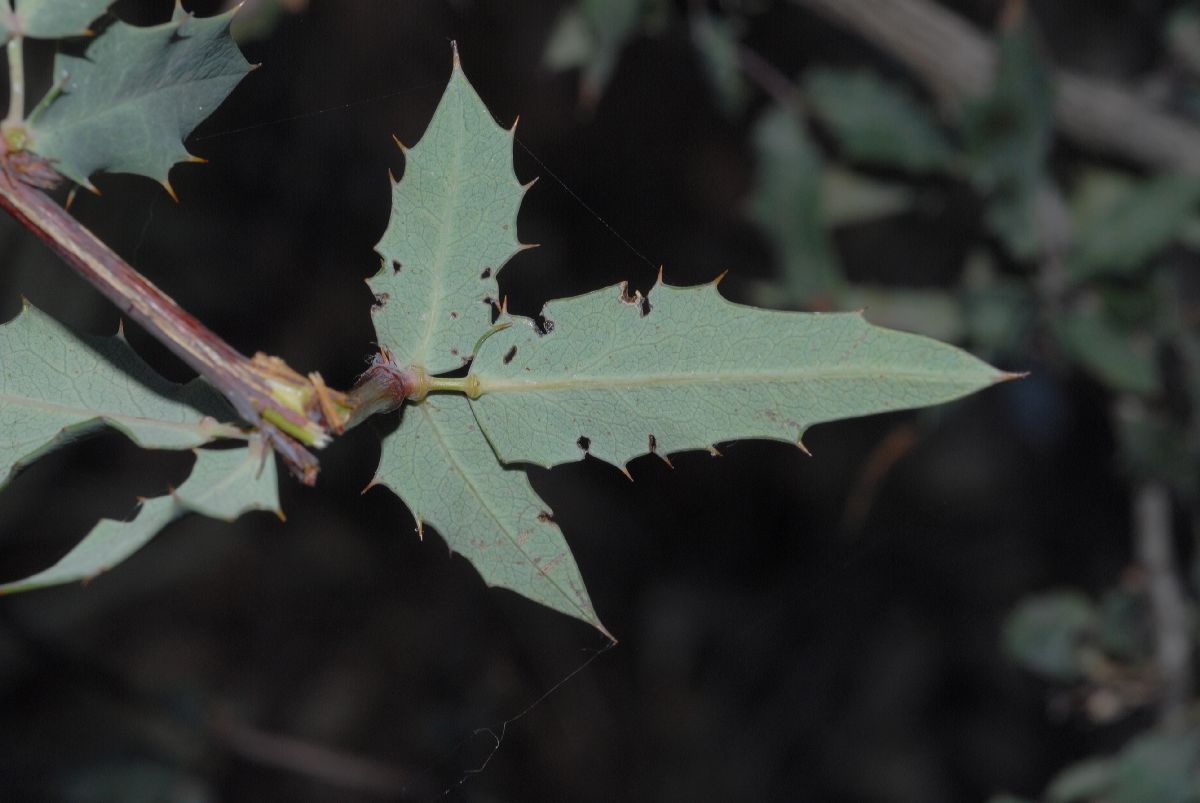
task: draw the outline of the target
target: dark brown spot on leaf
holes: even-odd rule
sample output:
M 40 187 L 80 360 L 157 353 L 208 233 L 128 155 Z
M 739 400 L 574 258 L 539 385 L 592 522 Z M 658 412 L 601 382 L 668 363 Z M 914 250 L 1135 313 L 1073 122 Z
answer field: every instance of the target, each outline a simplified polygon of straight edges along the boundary
M 389 293 L 380 293 L 375 296 L 375 303 L 371 308 L 371 314 L 377 313 L 385 307 L 390 297 Z
M 511 363 L 517 352 L 517 347 L 514 345 L 507 351 L 503 358 L 503 363 L 506 365 Z
M 492 273 L 492 268 L 489 266 L 484 268 L 480 276 L 481 280 L 485 280 L 491 277 Z
M 657 442 L 655 437 L 653 434 L 649 434 L 648 439 L 649 452 L 655 452 L 657 448 Z
M 456 319 L 459 317 L 457 311 L 452 311 L 449 313 L 451 320 Z
M 542 523 L 549 523 L 554 522 L 554 518 L 551 512 L 546 510 L 543 510 L 538 513 L 537 520 Z
M 398 275 L 402 270 L 402 263 L 399 261 L 393 261 L 392 264 L 393 272 Z

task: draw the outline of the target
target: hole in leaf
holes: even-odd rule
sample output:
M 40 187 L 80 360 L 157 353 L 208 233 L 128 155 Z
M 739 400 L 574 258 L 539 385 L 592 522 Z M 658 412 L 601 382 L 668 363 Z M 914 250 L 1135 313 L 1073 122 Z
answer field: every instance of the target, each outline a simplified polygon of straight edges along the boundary
M 402 270 L 402 263 L 397 260 L 392 262 L 392 266 L 394 274 L 399 274 Z
M 534 318 L 535 330 L 539 336 L 543 336 L 554 331 L 555 325 L 554 321 L 546 318 L 540 314 Z
M 385 307 L 391 295 L 387 293 L 380 293 L 375 296 L 375 303 L 371 308 L 371 314 L 377 313 Z
M 641 296 L 640 301 L 641 316 L 646 317 L 650 312 L 652 308 L 647 296 Z
M 492 273 L 492 269 L 489 265 L 483 269 L 480 277 L 483 281 L 491 277 Z
M 503 363 L 506 365 L 511 363 L 517 352 L 517 348 L 514 344 L 506 353 L 503 358 Z
M 590 439 L 585 436 L 580 436 L 577 441 L 577 446 L 586 453 L 590 448 Z

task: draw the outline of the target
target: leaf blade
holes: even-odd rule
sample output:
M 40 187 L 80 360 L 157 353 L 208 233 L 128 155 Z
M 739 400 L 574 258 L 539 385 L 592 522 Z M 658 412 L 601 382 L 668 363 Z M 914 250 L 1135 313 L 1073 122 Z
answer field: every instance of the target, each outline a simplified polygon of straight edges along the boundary
M 513 132 L 500 129 L 463 74 L 456 53 L 451 77 L 440 103 L 419 143 L 406 151 L 404 178 L 393 185 L 393 210 L 387 227 L 376 248 L 383 262 L 380 272 L 367 281 L 379 301 L 372 314 L 378 340 L 403 365 L 419 365 L 433 375 L 458 368 L 468 361 L 473 343 L 491 321 L 491 304 L 498 294 L 497 274 L 521 247 L 516 235 L 516 216 L 525 190 L 514 177 L 512 157 Z
M 405 408 L 400 427 L 383 441 L 380 465 L 372 484 L 385 485 L 404 501 L 423 531 L 423 522 L 434 526 L 452 549 L 468 559 L 488 585 L 507 588 L 544 605 L 588 623 L 609 636 L 596 615 L 575 562 L 549 507 L 535 494 L 524 472 L 504 467 L 498 461 L 477 425 L 466 398 L 453 395 L 433 397 Z
M 180 387 L 157 376 L 121 338 L 78 337 L 29 304 L 14 320 L 0 326 L 0 489 L 19 467 L 64 443 L 104 425 L 113 426 L 143 448 L 193 448 L 220 437 L 240 437 L 239 429 L 219 423 L 211 415 L 224 409 L 214 393 L 199 381 Z
M 88 178 L 97 171 L 138 173 L 168 186 L 169 168 L 182 161 L 193 161 L 182 140 L 222 102 L 251 68 L 229 35 L 229 24 L 236 10 L 205 19 L 179 13 L 169 22 L 151 27 L 136 27 L 117 21 L 91 43 L 84 58 L 59 53 L 55 61 L 54 75 L 68 77 L 61 93 L 31 125 L 32 151 L 55 162 L 55 169 L 71 180 L 91 188 Z
M 653 452 L 662 456 L 738 438 L 765 438 L 798 443 L 806 428 L 820 422 L 945 402 L 1009 377 L 961 350 L 918 336 L 874 327 L 858 314 L 789 313 L 736 305 L 720 296 L 714 284 L 688 288 L 671 287 L 659 282 L 645 299 L 627 296 L 623 285 L 547 304 L 543 315 L 555 325 L 543 336 L 529 319 L 510 319 L 514 325 L 484 342 L 470 372 L 479 380 L 480 396 L 471 403 L 480 424 L 501 460 L 549 466 L 575 461 L 589 454 L 622 468 L 636 456 Z
M 145 545 L 165 527 L 188 512 L 195 512 L 230 522 L 249 510 L 264 510 L 279 513 L 278 486 L 275 463 L 260 438 L 248 446 L 227 450 L 196 450 L 196 461 L 187 480 L 171 494 L 143 501 L 136 516 L 128 521 L 102 519 L 84 538 L 53 566 L 23 579 L 0 585 L 0 594 L 8 594 L 91 579 L 124 561 Z
M 88 25 L 103 14 L 113 0 L 15 0 L 15 15 L 19 22 L 22 35 L 34 38 L 47 38 L 52 39 L 85 35 L 89 33 Z

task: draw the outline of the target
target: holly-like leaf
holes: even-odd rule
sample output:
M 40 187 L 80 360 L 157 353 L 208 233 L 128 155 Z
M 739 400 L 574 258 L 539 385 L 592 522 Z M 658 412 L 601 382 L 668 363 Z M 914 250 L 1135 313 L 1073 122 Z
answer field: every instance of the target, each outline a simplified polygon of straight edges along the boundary
M 471 369 L 480 395 L 472 404 L 480 424 L 501 460 L 551 466 L 578 460 L 588 453 L 619 467 L 647 452 L 663 456 L 739 438 L 765 438 L 798 443 L 809 426 L 827 421 L 946 402 L 1011 377 L 960 350 L 923 337 L 874 327 L 858 313 L 828 314 L 781 312 L 738 305 L 723 299 L 713 284 L 683 288 L 662 284 L 661 277 L 647 297 L 629 296 L 623 285 L 548 303 L 542 312 L 553 329 L 544 335 L 530 319 L 510 318 L 511 326 L 485 340 Z
M 521 247 L 516 234 L 516 217 L 525 189 L 516 181 L 512 159 L 513 133 L 499 127 L 466 79 L 455 52 L 452 74 L 444 95 L 420 143 L 407 150 L 403 179 L 393 186 L 393 210 L 386 230 L 376 249 L 384 261 L 379 273 L 367 282 L 379 300 L 372 313 L 379 344 L 389 349 L 399 364 L 421 366 L 432 375 L 461 367 L 469 358 L 474 343 L 491 322 L 491 306 L 498 293 L 497 274 Z
M 15 17 L 21 34 L 28 37 L 52 39 L 90 34 L 89 24 L 101 16 L 113 0 L 15 0 Z
M 106 338 L 76 335 L 28 304 L 18 317 L 0 327 L 0 488 L 20 466 L 73 439 L 105 425 L 114 426 L 143 448 L 190 448 L 221 437 L 242 437 L 239 430 L 212 417 L 224 414 L 224 405 L 210 387 L 199 380 L 181 387 L 159 377 L 130 348 L 121 336 Z
M 381 461 L 373 484 L 385 485 L 401 497 L 412 512 L 421 532 L 425 523 L 434 526 L 452 549 L 470 560 L 488 585 L 507 588 L 554 609 L 583 620 L 608 635 L 596 615 L 572 555 L 548 506 L 536 495 L 523 471 L 501 466 L 478 427 L 466 399 L 457 395 L 437 395 L 405 408 L 399 428 L 383 441 Z
M 131 521 L 101 520 L 86 537 L 53 566 L 29 577 L 0 586 L 0 594 L 11 593 L 84 580 L 89 580 L 122 562 L 143 546 L 167 525 L 190 511 L 229 521 L 250 510 L 280 512 L 275 464 L 267 446 L 256 438 L 249 446 L 226 450 L 201 449 L 196 451 L 196 462 L 188 479 L 171 494 L 143 501 L 137 514 Z
M 143 28 L 115 22 L 91 43 L 83 57 L 60 53 L 55 59 L 54 76 L 63 82 L 62 91 L 31 124 L 32 150 L 53 161 L 56 169 L 66 177 L 90 188 L 89 176 L 98 171 L 138 173 L 157 180 L 169 189 L 168 172 L 175 163 L 198 160 L 185 149 L 182 140 L 226 98 L 251 68 L 228 33 L 233 12 L 202 19 L 178 12 L 169 23 Z

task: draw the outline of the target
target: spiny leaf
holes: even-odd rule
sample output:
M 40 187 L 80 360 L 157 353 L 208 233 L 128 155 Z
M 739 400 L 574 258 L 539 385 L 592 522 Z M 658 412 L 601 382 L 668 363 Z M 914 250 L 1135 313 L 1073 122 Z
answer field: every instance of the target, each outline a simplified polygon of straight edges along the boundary
M 467 399 L 456 395 L 437 395 L 405 408 L 399 429 L 384 439 L 380 465 L 373 483 L 385 485 L 399 495 L 412 512 L 421 529 L 425 522 L 435 527 L 452 549 L 470 560 L 487 584 L 507 588 L 556 610 L 581 619 L 607 634 L 595 613 L 571 553 L 547 505 L 535 494 L 524 472 L 500 465 L 473 417 Z
M 955 151 L 924 109 L 899 85 L 891 83 L 868 71 L 851 72 L 824 68 L 809 70 L 804 77 L 804 93 L 818 118 L 832 131 L 848 158 L 870 165 L 903 169 L 914 172 L 952 171 L 957 158 Z
M 516 216 L 525 190 L 514 176 L 512 156 L 513 133 L 499 128 L 462 73 L 456 53 L 451 78 L 441 101 L 420 143 L 407 151 L 403 179 L 393 187 L 393 207 L 389 224 L 376 249 L 384 261 L 379 273 L 367 282 L 379 299 L 373 316 L 379 344 L 388 348 L 401 365 L 419 365 L 432 374 L 454 370 L 468 361 L 474 342 L 491 322 L 491 306 L 498 293 L 497 274 L 521 247 L 516 234 Z
M 59 53 L 53 71 L 57 78 L 67 77 L 62 92 L 31 125 L 33 151 L 54 161 L 56 170 L 90 189 L 89 176 L 100 170 L 135 173 L 154 178 L 169 189 L 168 172 L 178 162 L 195 161 L 181 141 L 224 100 L 251 68 L 228 33 L 234 10 L 221 15 L 200 19 L 178 12 L 170 22 L 150 27 L 135 27 L 116 21 L 88 47 L 85 58 Z
M 196 462 L 188 479 L 170 495 L 144 500 L 136 516 L 130 521 L 101 520 L 87 536 L 52 567 L 24 579 L 0 586 L 0 595 L 83 580 L 88 580 L 122 562 L 143 546 L 169 523 L 191 511 L 230 522 L 250 509 L 279 512 L 278 489 L 274 459 L 261 440 L 255 440 L 251 445 L 229 450 L 196 450 Z
M 113 426 L 144 448 L 191 448 L 220 437 L 241 437 L 238 428 L 216 422 L 212 415 L 222 415 L 225 408 L 215 393 L 199 380 L 182 387 L 158 377 L 120 337 L 104 338 L 74 335 L 45 314 L 27 305 L 16 319 L 0 327 L 0 488 L 22 464 L 105 424 Z
M 961 350 L 925 338 L 872 326 L 859 314 L 789 313 L 736 305 L 721 297 L 714 284 L 681 289 L 660 283 L 645 298 L 628 296 L 623 285 L 547 304 L 543 313 L 554 329 L 543 336 L 529 319 L 511 318 L 512 326 L 485 340 L 471 368 L 481 394 L 472 404 L 479 422 L 502 461 L 551 466 L 579 459 L 588 453 L 620 467 L 649 451 L 662 456 L 740 438 L 768 438 L 798 443 L 808 426 L 822 422 L 949 401 L 1009 377 Z
M 86 35 L 90 33 L 88 25 L 104 13 L 113 0 L 15 0 L 15 16 L 22 35 L 35 38 L 59 38 Z

